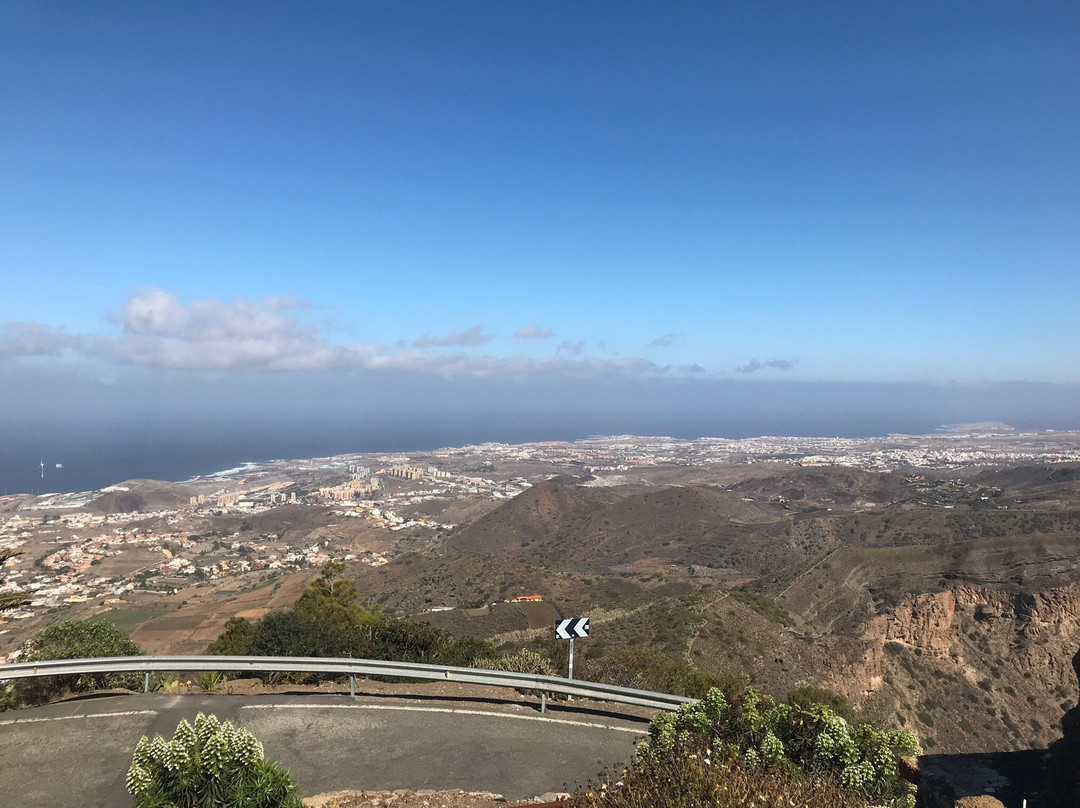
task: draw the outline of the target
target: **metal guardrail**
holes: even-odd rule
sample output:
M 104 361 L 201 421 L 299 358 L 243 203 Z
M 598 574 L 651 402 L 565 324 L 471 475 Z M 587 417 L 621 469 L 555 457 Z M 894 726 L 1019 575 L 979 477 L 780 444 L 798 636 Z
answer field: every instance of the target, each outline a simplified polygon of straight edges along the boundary
M 362 659 L 338 658 L 219 656 L 132 656 L 107 658 L 57 660 L 0 665 L 0 681 L 49 676 L 141 672 L 145 674 L 145 689 L 149 690 L 149 675 L 153 672 L 284 672 L 337 674 L 350 677 L 350 694 L 355 695 L 356 676 L 378 676 L 451 682 L 511 688 L 538 692 L 546 706 L 546 694 L 551 693 L 672 711 L 685 704 L 696 700 L 686 697 L 551 676 L 427 664 Z

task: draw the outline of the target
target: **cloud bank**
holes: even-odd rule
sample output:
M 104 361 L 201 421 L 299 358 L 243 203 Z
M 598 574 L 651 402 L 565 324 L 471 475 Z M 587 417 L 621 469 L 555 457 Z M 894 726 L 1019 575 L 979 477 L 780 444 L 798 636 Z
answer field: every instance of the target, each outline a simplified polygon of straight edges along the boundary
M 459 377 L 483 378 L 553 374 L 584 378 L 626 374 L 665 374 L 672 370 L 636 357 L 596 358 L 585 356 L 585 342 L 563 342 L 551 357 L 500 356 L 430 349 L 476 348 L 494 340 L 480 325 L 442 335 L 423 335 L 412 342 L 393 345 L 331 342 L 315 327 L 302 321 L 296 313 L 313 305 L 290 296 L 230 301 L 206 299 L 185 303 L 167 290 L 153 289 L 132 293 L 122 310 L 106 317 L 116 332 L 109 334 L 71 334 L 52 326 L 30 322 L 0 323 L 0 359 L 61 359 L 66 356 L 130 367 L 210 371 L 318 371 L 360 369 L 404 371 L 450 378 Z M 516 333 L 524 339 L 541 339 L 554 334 L 551 330 L 528 325 Z

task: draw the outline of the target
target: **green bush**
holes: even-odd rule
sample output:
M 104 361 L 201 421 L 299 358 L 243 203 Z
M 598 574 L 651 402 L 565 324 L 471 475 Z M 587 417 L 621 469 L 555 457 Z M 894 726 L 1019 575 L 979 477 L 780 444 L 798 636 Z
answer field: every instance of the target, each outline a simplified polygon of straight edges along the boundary
M 215 716 L 198 713 L 193 726 L 183 719 L 170 742 L 157 735 L 151 740 L 144 735 L 138 743 L 126 779 L 127 790 L 134 797 L 136 808 L 303 808 L 296 785 L 288 771 L 264 759 L 262 744 L 247 730 L 233 727 L 229 721 L 219 722 Z
M 871 723 L 871 716 L 863 713 L 858 710 L 845 698 L 839 694 L 823 688 L 812 686 L 804 686 L 791 691 L 787 694 L 784 701 L 801 709 L 809 709 L 818 704 L 822 704 L 830 708 L 833 712 L 846 720 L 850 724 Z
M 746 605 L 771 621 L 784 625 L 791 625 L 793 621 L 789 614 L 771 598 L 764 594 L 751 592 L 740 589 L 734 589 L 729 592 L 730 597 Z
M 915 736 L 905 731 L 885 731 L 866 723 L 852 725 L 825 704 L 780 703 L 748 687 L 737 702 L 729 701 L 720 690 L 712 690 L 700 701 L 685 705 L 676 712 L 658 715 L 650 726 L 648 741 L 639 748 L 640 757 L 655 762 L 669 762 L 691 754 L 708 754 L 721 760 L 736 761 L 748 766 L 834 778 L 852 798 L 897 807 L 914 805 L 913 787 L 898 778 L 897 767 L 899 756 L 919 754 Z
M 105 620 L 87 621 L 63 621 L 47 628 L 26 643 L 23 648 L 22 660 L 28 662 L 64 659 L 101 658 L 143 655 L 143 651 L 112 623 Z M 78 693 L 110 688 L 142 689 L 143 673 L 99 673 L 48 677 L 27 680 L 20 685 L 20 698 L 25 703 L 37 703 L 61 696 L 70 692 Z
M 208 671 L 200 674 L 197 680 L 199 687 L 207 692 L 211 692 L 218 684 L 228 681 L 229 677 L 221 672 L 215 671 Z
M 363 658 L 467 666 L 475 659 L 495 659 L 495 647 L 488 641 L 468 637 L 459 639 L 426 623 L 408 619 L 393 619 L 377 609 L 367 610 L 358 605 L 356 588 L 341 578 L 343 564 L 328 561 L 321 576 L 308 585 L 291 610 L 272 613 L 254 622 L 234 617 L 226 623 L 224 632 L 208 647 L 208 653 L 217 655 Z M 270 681 L 317 682 L 335 676 L 319 674 L 263 674 Z

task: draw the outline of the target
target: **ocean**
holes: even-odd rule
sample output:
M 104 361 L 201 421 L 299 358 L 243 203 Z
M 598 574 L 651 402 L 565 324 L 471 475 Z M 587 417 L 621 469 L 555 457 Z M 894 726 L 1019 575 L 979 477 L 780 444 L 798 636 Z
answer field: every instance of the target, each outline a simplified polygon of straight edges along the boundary
M 536 419 L 456 419 L 370 423 L 310 423 L 254 426 L 239 424 L 158 424 L 104 428 L 13 430 L 0 441 L 0 489 L 4 494 L 83 491 L 100 488 L 129 479 L 143 478 L 178 481 L 227 469 L 244 463 L 361 452 L 410 452 L 487 442 L 518 443 L 548 440 L 575 440 L 598 434 L 664 435 L 681 438 L 708 436 L 739 438 L 769 435 L 864 437 L 893 433 L 924 434 L 933 432 L 942 422 L 917 418 L 865 419 L 814 417 L 760 418 L 717 414 L 713 416 L 675 419 L 660 415 L 631 418 Z

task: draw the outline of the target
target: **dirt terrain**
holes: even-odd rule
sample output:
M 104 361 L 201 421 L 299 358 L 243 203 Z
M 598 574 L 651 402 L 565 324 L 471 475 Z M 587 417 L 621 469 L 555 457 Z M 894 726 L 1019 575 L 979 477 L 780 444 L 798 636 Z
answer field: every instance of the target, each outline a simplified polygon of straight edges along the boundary
M 504 808 L 509 804 L 501 796 L 496 794 L 457 791 L 449 792 L 397 790 L 393 791 L 351 791 L 337 792 L 305 798 L 303 802 L 309 808 Z

